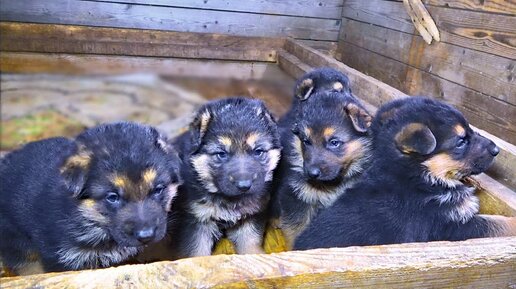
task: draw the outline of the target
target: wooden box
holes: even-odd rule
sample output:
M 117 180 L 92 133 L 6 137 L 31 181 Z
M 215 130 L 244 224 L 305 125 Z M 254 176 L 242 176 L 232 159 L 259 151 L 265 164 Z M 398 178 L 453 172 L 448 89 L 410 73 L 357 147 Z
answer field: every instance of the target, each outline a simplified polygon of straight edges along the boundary
M 336 248 L 305 251 L 281 252 L 284 248 L 280 232 L 271 230 L 267 234 L 265 248 L 272 254 L 256 255 L 219 255 L 145 264 L 129 265 L 106 269 L 36 275 L 21 277 L 8 277 L 0 279 L 0 288 L 168 288 L 357 288 L 403 288 L 426 287 L 471 288 L 516 288 L 516 237 L 477 239 L 460 242 L 435 242 L 363 247 Z M 404 93 L 338 61 L 330 55 L 292 39 L 256 37 L 245 37 L 214 34 L 107 28 L 80 26 L 1 22 L 0 70 L 3 74 L 10 73 L 31 74 L 35 73 L 80 75 L 85 74 L 112 74 L 134 72 L 148 72 L 170 76 L 253 79 L 280 79 L 290 89 L 294 79 L 315 67 L 328 66 L 341 70 L 349 76 L 354 93 L 367 104 L 368 109 L 374 112 L 375 108 L 392 99 L 407 97 Z M 516 216 L 516 193 L 510 189 L 516 186 L 516 147 L 481 130 L 476 130 L 490 138 L 502 149 L 489 173 L 474 177 L 483 213 Z M 271 98 L 265 99 L 273 111 L 279 114 L 285 112 L 290 101 L 289 95 L 277 99 Z M 231 247 L 223 243 L 216 248 L 219 253 L 231 253 Z

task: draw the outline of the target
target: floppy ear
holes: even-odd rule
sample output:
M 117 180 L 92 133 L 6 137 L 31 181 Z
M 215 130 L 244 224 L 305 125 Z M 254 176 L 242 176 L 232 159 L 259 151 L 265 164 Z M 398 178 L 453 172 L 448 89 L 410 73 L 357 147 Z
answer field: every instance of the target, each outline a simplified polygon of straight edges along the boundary
M 69 191 L 72 192 L 74 197 L 79 197 L 82 191 L 86 181 L 86 177 L 91 161 L 91 152 L 87 150 L 83 147 L 79 147 L 78 151 L 74 154 L 67 158 L 61 170 L 61 174 Z
M 302 81 L 296 85 L 295 92 L 295 96 L 302 101 L 303 101 L 309 98 L 314 88 L 314 82 L 311 78 L 307 78 Z
M 349 116 L 356 131 L 363 133 L 365 133 L 369 128 L 371 124 L 372 118 L 366 110 L 354 103 L 350 103 L 346 105 L 345 109 L 348 116 Z
M 212 118 L 212 114 L 209 110 L 205 108 L 205 109 L 198 113 L 190 125 L 190 131 L 193 151 L 197 151 L 208 128 L 210 122 Z
M 426 125 L 419 123 L 410 123 L 402 128 L 400 132 L 396 134 L 395 139 L 396 144 L 399 150 L 406 154 L 411 153 L 417 153 L 423 155 L 427 155 L 434 151 L 436 147 L 436 140 L 434 135 L 430 129 Z

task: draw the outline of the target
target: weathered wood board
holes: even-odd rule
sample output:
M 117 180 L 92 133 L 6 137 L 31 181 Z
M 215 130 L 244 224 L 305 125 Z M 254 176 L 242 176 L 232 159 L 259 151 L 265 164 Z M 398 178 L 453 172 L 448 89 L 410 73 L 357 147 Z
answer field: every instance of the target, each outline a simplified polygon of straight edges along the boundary
M 223 255 L 185 259 L 172 262 L 160 262 L 144 265 L 130 265 L 100 270 L 45 274 L 21 278 L 17 277 L 2 279 L 2 288 L 8 289 L 23 288 L 157 288 L 377 288 L 415 288 L 419 287 L 434 288 L 512 288 L 516 283 L 516 237 L 506 238 L 478 239 L 459 242 L 437 242 L 379 246 L 338 248 L 288 252 L 268 255 Z

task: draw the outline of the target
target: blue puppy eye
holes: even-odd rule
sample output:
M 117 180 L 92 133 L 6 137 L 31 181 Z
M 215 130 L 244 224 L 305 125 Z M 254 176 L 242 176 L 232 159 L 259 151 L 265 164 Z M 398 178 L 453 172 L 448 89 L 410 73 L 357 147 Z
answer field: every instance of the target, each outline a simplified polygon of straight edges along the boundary
M 461 138 L 457 141 L 456 146 L 456 148 L 462 149 L 463 148 L 467 145 L 467 140 L 465 138 Z
M 105 198 L 107 202 L 112 203 L 110 204 L 115 204 L 119 202 L 120 198 L 118 194 L 114 192 L 111 192 L 107 194 Z
M 152 193 L 154 196 L 158 196 L 162 194 L 165 188 L 165 186 L 161 184 L 159 185 L 157 185 L 152 192 Z
M 343 143 L 343 142 L 337 139 L 331 139 L 329 142 L 330 147 L 335 148 L 336 148 L 340 147 Z
M 256 157 L 260 157 L 264 155 L 265 154 L 265 150 L 261 149 L 255 149 L 253 152 Z
M 217 151 L 214 155 L 220 160 L 224 160 L 227 159 L 228 155 L 226 152 L 222 151 L 218 152 Z

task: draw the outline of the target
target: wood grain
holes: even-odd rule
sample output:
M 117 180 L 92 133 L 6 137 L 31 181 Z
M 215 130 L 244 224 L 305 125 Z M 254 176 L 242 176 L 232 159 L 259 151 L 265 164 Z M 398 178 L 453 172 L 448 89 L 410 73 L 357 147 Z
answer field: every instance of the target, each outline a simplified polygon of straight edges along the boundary
M 346 42 L 425 71 L 426 72 L 440 77 L 482 93 L 508 103 L 516 105 L 516 77 L 514 69 L 516 61 L 490 54 L 460 47 L 442 42 L 431 45 L 426 45 L 421 38 L 415 35 L 347 19 L 343 19 L 340 39 Z
M 441 41 L 452 44 L 505 57 L 511 59 L 516 59 L 516 20 L 515 15 L 503 15 L 480 12 L 429 6 L 428 10 L 435 21 L 441 34 Z M 407 13 L 401 12 L 404 8 L 401 2 L 378 0 L 369 1 L 353 0 L 344 0 L 343 17 L 413 34 L 415 34 L 410 18 Z
M 516 14 L 516 2 L 509 0 L 423 0 L 424 4 L 432 6 L 439 6 L 447 8 L 451 8 L 460 9 L 470 10 L 482 12 L 488 12 L 504 14 L 512 15 Z M 399 0 L 400 2 L 403 0 Z
M 477 239 L 459 242 L 437 242 L 379 246 L 338 248 L 288 252 L 266 255 L 222 255 L 185 259 L 172 262 L 161 262 L 144 265 L 129 265 L 101 270 L 45 274 L 25 277 L 2 278 L 2 288 L 9 289 L 33 287 L 56 288 L 173 288 L 355 288 L 405 288 L 428 287 L 479 288 L 510 288 L 516 284 L 516 237 L 503 238 Z
M 431 74 L 424 71 L 353 45 L 345 42 L 340 47 L 343 62 L 380 80 L 411 95 L 427 95 L 454 105 L 461 111 L 472 124 L 493 134 L 511 143 L 516 143 L 516 124 L 513 119 L 516 114 L 516 106 L 494 99 L 470 89 Z
M 203 10 L 207 9 L 214 10 L 230 11 L 280 15 L 299 16 L 333 19 L 341 19 L 342 0 L 322 0 L 318 1 L 302 0 L 249 0 L 245 1 L 211 0 L 176 0 L 172 1 L 168 0 L 108 0 L 106 1 L 90 1 L 93 2 L 104 2 L 125 3 L 151 5 L 158 5 L 168 7 L 174 7 L 193 8 Z
M 286 75 L 274 64 L 259 62 L 244 62 L 171 58 L 124 56 L 114 56 L 67 54 L 54 54 L 11 52 L 2 52 L 0 56 L 0 71 L 10 73 L 43 73 L 76 75 L 85 74 L 99 74 L 103 75 L 137 73 L 151 73 L 189 77 L 235 78 L 240 79 L 274 79 L 281 81 Z
M 62 0 L 50 0 L 46 1 L 32 0 L 19 0 L 15 1 L 1 0 L 0 11 L 0 20 L 5 21 L 28 22 L 59 24 L 88 25 L 106 27 L 134 28 L 168 30 L 190 32 L 203 32 L 250 36 L 283 37 L 287 36 L 296 38 L 318 40 L 337 41 L 340 24 L 340 20 L 273 15 L 207 10 L 200 12 L 194 9 L 156 6 L 149 6 L 117 3 Z
M 284 40 L 280 38 L 250 37 L 204 33 L 197 33 L 115 28 L 106 28 L 66 25 L 17 23 L 13 22 L 0 22 L 0 33 L 3 39 L 0 43 L 0 51 L 31 52 L 68 53 L 118 55 L 173 57 L 205 59 L 220 59 L 276 62 L 276 56 L 275 51 L 283 45 Z

